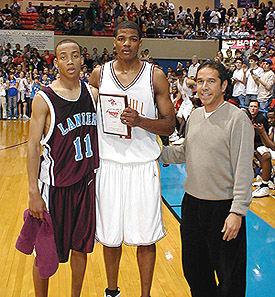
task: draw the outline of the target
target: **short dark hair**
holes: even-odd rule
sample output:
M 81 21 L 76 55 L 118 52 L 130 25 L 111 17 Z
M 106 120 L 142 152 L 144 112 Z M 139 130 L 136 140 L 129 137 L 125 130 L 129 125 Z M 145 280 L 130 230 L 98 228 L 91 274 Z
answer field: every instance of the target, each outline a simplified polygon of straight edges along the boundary
M 215 69 L 218 71 L 218 75 L 221 81 L 221 83 L 222 85 L 224 81 L 229 81 L 228 71 L 224 65 L 222 63 L 216 62 L 212 60 L 207 60 L 202 64 L 198 67 L 196 78 L 200 70 L 204 69 L 205 68 L 210 68 Z
M 243 63 L 243 59 L 240 57 L 236 58 L 235 57 L 235 62 L 240 61 L 242 62 L 240 63 Z
M 260 107 L 259 102 L 257 100 L 253 99 L 251 101 L 250 99 L 249 105 L 252 103 L 257 103 L 258 105 L 258 107 Z
M 251 59 L 257 62 L 259 61 L 259 57 L 257 55 L 253 54 L 249 56 L 249 61 Z
M 135 22 L 131 21 L 124 21 L 120 23 L 119 23 L 116 28 L 115 31 L 115 38 L 117 35 L 119 30 L 124 29 L 132 29 L 137 31 L 138 33 L 139 39 L 141 39 L 142 35 L 142 33 L 139 27 Z
M 81 45 L 80 47 L 79 43 L 72 39 L 64 39 L 60 41 L 59 41 L 56 46 L 55 49 L 55 55 L 56 57 L 57 49 L 58 47 L 63 44 L 68 43 L 72 43 L 76 44 L 79 48 L 79 52 L 81 52 Z

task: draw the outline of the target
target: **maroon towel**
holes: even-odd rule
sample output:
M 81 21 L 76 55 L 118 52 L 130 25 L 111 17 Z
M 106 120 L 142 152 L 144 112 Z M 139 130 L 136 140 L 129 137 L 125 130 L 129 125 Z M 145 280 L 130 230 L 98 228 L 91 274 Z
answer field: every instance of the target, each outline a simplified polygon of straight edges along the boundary
M 42 221 L 38 219 L 34 218 L 29 214 L 29 210 L 28 209 L 24 211 L 24 224 L 22 228 L 19 236 L 16 243 L 16 248 L 20 251 L 26 254 L 31 254 L 35 246 L 36 258 L 36 264 L 38 267 L 40 279 L 46 279 L 55 273 L 58 267 L 59 261 L 56 249 L 56 246 L 54 238 L 54 234 L 51 217 L 46 210 L 43 214 L 44 218 Z

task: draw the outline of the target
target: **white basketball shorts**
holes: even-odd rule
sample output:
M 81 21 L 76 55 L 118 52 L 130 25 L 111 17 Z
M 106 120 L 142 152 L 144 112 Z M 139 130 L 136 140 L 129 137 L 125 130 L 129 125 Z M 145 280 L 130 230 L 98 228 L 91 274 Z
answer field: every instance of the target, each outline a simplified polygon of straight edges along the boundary
M 128 245 L 149 245 L 158 241 L 166 235 L 163 225 L 160 182 L 160 174 L 157 161 L 152 161 L 147 163 L 135 164 L 123 164 L 106 160 L 100 160 L 100 166 L 97 172 L 96 179 L 96 239 L 104 245 L 110 247 L 119 247 L 123 242 Z
M 258 154 L 259 152 L 261 156 L 262 155 L 267 152 L 269 152 L 271 154 L 271 158 L 274 159 L 275 159 L 275 151 L 271 150 L 273 149 L 268 148 L 265 146 L 261 146 L 257 148 Z

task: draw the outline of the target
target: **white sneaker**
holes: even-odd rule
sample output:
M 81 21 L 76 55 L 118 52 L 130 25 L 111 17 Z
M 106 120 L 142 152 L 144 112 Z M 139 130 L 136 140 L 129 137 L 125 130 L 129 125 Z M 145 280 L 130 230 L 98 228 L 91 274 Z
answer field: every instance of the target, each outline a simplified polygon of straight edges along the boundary
M 179 139 L 172 142 L 173 145 L 179 145 L 183 144 L 184 140 L 184 138 L 183 137 L 179 138 Z
M 265 185 L 265 187 L 262 183 L 262 185 L 252 192 L 252 197 L 255 198 L 260 198 L 269 196 L 270 192 L 269 187 Z
M 272 180 L 270 180 L 269 179 L 268 184 L 269 189 L 273 189 L 271 190 L 275 189 L 275 186 Z
M 28 120 L 30 119 L 27 115 L 23 115 L 23 119 Z

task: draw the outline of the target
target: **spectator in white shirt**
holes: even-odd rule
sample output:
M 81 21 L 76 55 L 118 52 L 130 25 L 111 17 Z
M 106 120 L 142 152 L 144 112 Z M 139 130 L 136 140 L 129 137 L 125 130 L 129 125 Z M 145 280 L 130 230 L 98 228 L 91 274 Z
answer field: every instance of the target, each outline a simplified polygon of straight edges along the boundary
M 198 62 L 198 57 L 195 55 L 193 55 L 192 59 L 192 63 L 189 68 L 188 71 L 188 77 L 194 79 L 195 79 L 197 72 L 197 70 L 200 65 Z
M 221 17 L 220 11 L 219 13 L 217 6 L 216 8 L 215 6 L 215 10 L 212 11 L 210 15 L 210 24 L 211 28 L 216 27 L 219 25 L 219 21 Z
M 242 58 L 237 58 L 236 60 L 235 58 L 235 63 L 236 69 L 234 70 L 232 78 L 233 90 L 232 96 L 236 98 L 242 106 L 248 106 L 249 103 L 247 99 L 246 98 L 246 92 L 245 88 L 246 82 L 246 78 L 245 71 L 243 67 L 243 62 Z
M 260 107 L 260 109 L 264 110 L 268 111 L 267 110 L 271 103 L 272 99 L 273 92 L 273 88 L 275 81 L 275 75 L 273 71 L 271 70 L 272 64 L 273 64 L 271 59 L 267 59 L 263 60 L 263 65 L 262 65 L 264 72 L 260 77 L 256 77 L 256 83 L 258 84 L 259 88 L 257 100 L 258 100 Z
M 36 8 L 32 5 L 32 2 L 29 2 L 27 7 L 26 8 L 26 12 L 29 13 L 35 13 L 36 12 Z
M 251 100 L 257 100 L 258 92 L 259 87 L 257 82 L 256 84 L 257 76 L 258 78 L 262 76 L 264 72 L 262 68 L 258 66 L 259 59 L 257 55 L 252 54 L 249 58 L 250 67 L 246 73 L 246 102 L 248 102 L 248 105 Z

